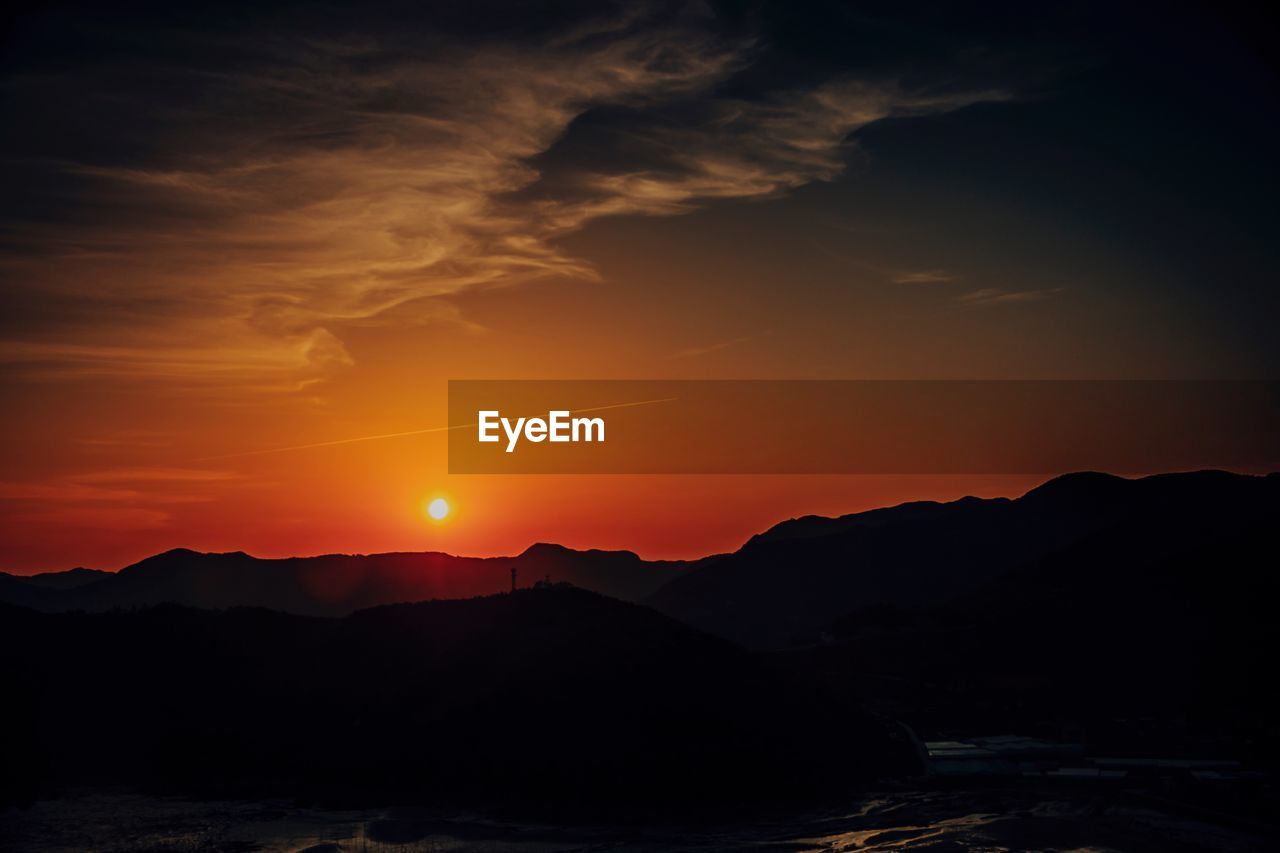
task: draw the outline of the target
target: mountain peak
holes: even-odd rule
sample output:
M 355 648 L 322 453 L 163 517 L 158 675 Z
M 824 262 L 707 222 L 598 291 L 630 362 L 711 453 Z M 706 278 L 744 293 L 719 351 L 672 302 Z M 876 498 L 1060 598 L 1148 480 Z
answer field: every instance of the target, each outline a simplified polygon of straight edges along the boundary
M 574 550 L 558 543 L 542 542 L 535 542 L 529 546 L 517 556 L 521 557 L 540 554 L 551 555 L 557 555 L 571 552 Z
M 1034 503 L 1051 503 L 1085 501 L 1113 498 L 1132 485 L 1134 481 L 1115 475 L 1093 471 L 1084 471 L 1065 474 L 1051 479 L 1024 494 L 1019 500 Z
M 230 559 L 238 562 L 256 559 L 242 551 L 237 551 L 222 553 L 202 552 L 187 548 L 178 547 L 147 557 L 120 570 L 118 574 L 123 576 L 158 571 L 163 571 L 176 567 L 189 567 L 195 564 Z
M 538 542 L 531 545 L 517 556 L 517 558 L 556 558 L 568 555 L 600 557 L 606 556 L 613 557 L 622 557 L 639 561 L 639 556 L 630 550 L 610 550 L 592 549 L 578 550 L 561 544 L 544 542 Z
M 1018 501 L 1039 505 L 1074 504 L 1083 506 L 1120 500 L 1136 500 L 1138 495 L 1161 494 L 1168 500 L 1178 496 L 1205 495 L 1218 490 L 1230 492 L 1239 488 L 1268 482 L 1269 478 L 1214 469 L 1198 470 L 1157 474 L 1134 478 L 1129 478 L 1093 471 L 1070 473 L 1052 479 L 1024 494 Z

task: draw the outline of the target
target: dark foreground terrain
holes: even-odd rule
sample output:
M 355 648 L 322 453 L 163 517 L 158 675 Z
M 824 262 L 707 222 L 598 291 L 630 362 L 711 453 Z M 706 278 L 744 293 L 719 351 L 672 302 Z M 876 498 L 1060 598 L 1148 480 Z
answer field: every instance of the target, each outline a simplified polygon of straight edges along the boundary
M 300 615 L 259 608 L 201 609 L 169 603 L 94 612 L 66 611 L 68 591 L 136 587 L 162 599 L 171 577 L 217 596 L 223 555 L 175 554 L 116 582 L 90 573 L 8 583 L 61 602 L 47 611 L 0 604 L 0 658 L 6 690 L 0 729 L 5 846 L 33 849 L 371 849 L 403 843 L 414 849 L 554 850 L 626 844 L 632 849 L 1121 849 L 1277 849 L 1280 692 L 1274 677 L 1280 478 L 1200 472 L 1129 480 L 1092 473 L 1058 478 L 1016 500 L 913 504 L 833 519 L 797 519 L 758 536 L 736 553 L 689 564 L 644 607 L 561 583 L 471 599 L 377 606 L 342 616 Z M 589 562 L 600 570 L 644 571 L 634 558 L 594 554 Z M 228 588 L 241 594 L 252 571 L 238 561 Z M 579 552 L 541 550 L 539 560 L 581 562 Z
M 1250 824 L 1227 822 L 1144 792 L 1098 792 L 1067 788 L 1041 790 L 1020 788 L 901 790 L 870 793 L 837 807 L 724 823 L 621 825 L 527 823 L 486 819 L 473 814 L 413 808 L 332 810 L 300 807 L 290 802 L 200 801 L 132 795 L 93 795 L 42 802 L 23 810 L 5 812 L 0 844 L 43 853 L 92 849 L 136 853 L 228 851 L 305 851 L 311 853 L 434 853 L 459 850 L 492 853 L 549 853 L 594 850 L 652 853 L 656 851 L 928 851 L 940 853 L 1041 850 L 1068 851 L 1092 850 L 1168 853 L 1187 851 L 1258 851 L 1274 849 L 1274 839 Z
M 237 797 L 290 796 L 330 803 L 440 802 L 552 816 L 586 814 L 632 818 L 822 801 L 877 778 L 919 772 L 919 754 L 902 728 L 831 700 L 744 650 L 694 631 L 654 611 L 569 587 L 546 587 L 477 599 L 379 607 L 339 619 L 294 616 L 262 610 L 203 611 L 168 605 L 136 612 L 47 614 L 7 607 L 0 624 L 7 694 L 4 733 L 6 799 L 21 802 L 79 785 L 124 784 L 155 792 Z

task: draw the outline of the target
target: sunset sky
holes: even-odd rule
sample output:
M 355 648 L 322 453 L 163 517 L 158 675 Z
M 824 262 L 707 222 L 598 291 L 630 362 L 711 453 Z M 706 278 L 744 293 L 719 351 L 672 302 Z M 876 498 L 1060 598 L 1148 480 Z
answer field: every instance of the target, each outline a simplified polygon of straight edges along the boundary
M 466 554 L 514 554 L 537 540 L 679 558 L 730 549 L 770 523 L 801 513 L 842 513 L 910 499 L 1021 493 L 1044 477 L 448 476 L 444 426 L 447 380 L 485 378 L 1275 378 L 1280 365 L 1276 75 L 1259 22 L 1215 4 L 1144 16 L 1088 4 L 984 6 L 768 2 L 725 4 L 366 3 L 362 4 L 26 4 L 6 16 L 0 50 L 0 390 L 0 570 L 25 572 L 83 565 L 113 569 L 168 547 L 247 551 L 261 556 L 430 549 Z M 423 511 L 438 496 L 454 509 L 443 523 Z

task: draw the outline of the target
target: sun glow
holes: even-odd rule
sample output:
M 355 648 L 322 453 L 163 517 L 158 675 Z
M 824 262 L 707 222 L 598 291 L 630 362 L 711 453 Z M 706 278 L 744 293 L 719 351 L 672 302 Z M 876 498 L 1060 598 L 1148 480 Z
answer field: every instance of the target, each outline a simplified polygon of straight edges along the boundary
M 426 509 L 427 515 L 434 520 L 441 521 L 445 519 L 450 513 L 450 507 L 447 501 L 443 498 L 435 498 L 428 503 Z

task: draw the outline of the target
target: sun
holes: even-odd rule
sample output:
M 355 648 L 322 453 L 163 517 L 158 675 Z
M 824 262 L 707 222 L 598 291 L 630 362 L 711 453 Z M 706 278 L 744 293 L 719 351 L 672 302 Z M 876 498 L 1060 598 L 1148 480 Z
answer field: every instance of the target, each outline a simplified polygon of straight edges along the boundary
M 444 520 L 450 513 L 450 507 L 448 502 L 443 498 L 437 497 L 429 502 L 426 508 L 426 512 L 433 520 L 440 521 Z

